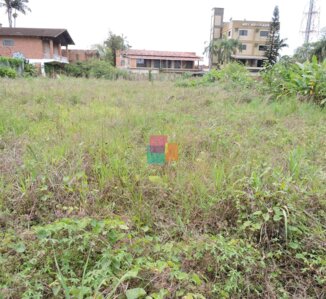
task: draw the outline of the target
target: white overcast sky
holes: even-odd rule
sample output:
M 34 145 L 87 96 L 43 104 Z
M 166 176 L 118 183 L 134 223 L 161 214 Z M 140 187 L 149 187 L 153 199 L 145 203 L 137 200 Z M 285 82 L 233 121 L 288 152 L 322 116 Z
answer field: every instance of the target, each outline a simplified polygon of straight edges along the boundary
M 80 0 L 30 0 L 29 6 L 33 11 L 25 16 L 19 15 L 17 19 L 17 27 L 67 28 L 76 44 L 75 48 L 89 48 L 94 44 L 103 42 L 110 30 L 117 34 L 124 34 L 133 48 L 139 49 L 175 51 L 190 51 L 202 55 L 205 41 L 209 41 L 211 15 L 213 7 L 225 7 L 224 19 L 226 22 L 230 19 L 267 21 L 271 19 L 273 10 L 276 4 L 280 7 L 281 30 L 281 38 L 288 38 L 289 47 L 282 54 L 292 54 L 294 49 L 302 44 L 303 38 L 300 29 L 304 12 L 309 0 L 193 0 L 123 0 L 119 1 L 101 0 L 84 1 Z M 321 28 L 326 26 L 326 0 L 318 0 L 321 6 L 320 22 Z M 5 26 L 9 26 L 3 7 L 0 12 L 0 22 Z

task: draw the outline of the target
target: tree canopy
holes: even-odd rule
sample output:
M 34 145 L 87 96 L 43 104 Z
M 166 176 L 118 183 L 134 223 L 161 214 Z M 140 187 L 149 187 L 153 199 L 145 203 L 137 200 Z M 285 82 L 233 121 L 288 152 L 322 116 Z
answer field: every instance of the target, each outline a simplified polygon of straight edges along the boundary
M 10 28 L 11 27 L 13 26 L 13 11 L 15 11 L 15 15 L 17 18 L 17 12 L 19 12 L 23 14 L 26 14 L 28 10 L 30 13 L 31 9 L 28 6 L 29 0 L 0 0 L 0 7 L 5 7 L 8 18 L 8 23 Z
M 306 43 L 304 44 L 300 47 L 296 49 L 293 58 L 299 62 L 311 61 L 313 56 L 317 56 L 316 57 L 319 63 L 323 62 L 326 58 L 326 37 L 322 37 L 319 41 L 312 43 Z
M 101 44 L 95 45 L 95 47 L 99 52 L 101 60 L 102 59 L 108 61 L 114 66 L 116 66 L 116 51 L 119 50 L 125 50 L 130 48 L 131 47 L 128 42 L 126 37 L 123 34 L 121 35 L 114 34 L 112 31 L 109 31 L 109 34 L 107 39 Z
M 275 6 L 273 13 L 272 22 L 271 22 L 269 35 L 266 47 L 265 55 L 267 58 L 268 63 L 272 65 L 276 63 L 280 55 L 280 50 L 283 48 L 288 46 L 286 43 L 286 39 L 281 39 L 280 36 L 280 27 L 279 14 L 279 10 L 278 6 Z
M 238 50 L 241 51 L 242 49 L 242 44 L 239 40 L 235 39 L 228 39 L 225 37 L 221 38 L 223 39 L 219 39 L 211 41 L 210 43 L 205 49 L 204 53 L 208 53 L 209 54 L 212 61 L 213 61 L 213 57 L 216 57 L 218 66 L 219 65 L 229 63 L 231 59 L 232 53 L 234 56 Z

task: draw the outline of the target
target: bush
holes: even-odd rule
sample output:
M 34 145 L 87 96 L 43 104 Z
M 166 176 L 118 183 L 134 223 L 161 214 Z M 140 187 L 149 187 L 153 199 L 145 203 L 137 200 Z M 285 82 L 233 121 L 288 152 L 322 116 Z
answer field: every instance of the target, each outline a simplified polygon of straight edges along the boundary
M 222 70 L 221 68 L 220 75 L 222 80 L 228 82 L 232 82 L 242 86 L 243 87 L 248 87 L 252 86 L 253 82 L 254 82 L 250 75 L 249 71 L 245 68 L 245 66 L 236 62 L 231 62 L 233 63 L 227 64 Z
M 0 77 L 15 78 L 16 78 L 17 74 L 15 70 L 9 67 L 0 67 Z
M 13 68 L 18 68 L 23 64 L 23 60 L 22 59 L 7 57 L 0 57 L 0 66 L 7 66 Z
M 221 79 L 221 72 L 215 69 L 211 70 L 203 76 L 203 81 L 208 82 L 214 82 L 220 79 Z
M 317 57 L 313 57 L 311 62 L 308 61 L 303 64 L 299 63 L 294 63 L 290 61 L 281 61 L 273 66 L 267 67 L 265 71 L 262 74 L 263 79 L 269 89 L 267 90 L 274 95 L 276 99 L 280 99 L 286 96 L 295 96 L 302 100 L 311 101 L 321 106 L 324 106 L 326 102 L 326 61 L 318 65 Z
M 183 79 L 177 80 L 176 85 L 178 87 L 194 87 L 205 84 L 202 78 L 190 78 L 188 79 Z
M 102 78 L 111 80 L 115 80 L 121 78 L 126 79 L 130 78 L 128 72 L 118 69 L 114 67 L 108 62 L 95 59 L 88 61 L 82 62 L 78 62 L 73 64 L 69 64 L 65 66 L 65 71 L 68 76 L 78 77 L 95 78 Z
M 241 64 L 233 62 L 226 65 L 223 69 L 219 70 L 213 69 L 207 73 L 200 79 L 185 79 L 179 80 L 176 84 L 176 86 L 181 87 L 193 87 L 201 85 L 207 85 L 215 82 L 219 80 L 225 82 L 231 83 L 235 83 L 244 87 L 251 87 L 254 81 L 250 76 L 249 71 Z
M 26 77 L 36 77 L 37 75 L 37 70 L 35 66 L 31 64 L 27 63 L 25 63 L 24 67 L 24 71 L 23 75 Z

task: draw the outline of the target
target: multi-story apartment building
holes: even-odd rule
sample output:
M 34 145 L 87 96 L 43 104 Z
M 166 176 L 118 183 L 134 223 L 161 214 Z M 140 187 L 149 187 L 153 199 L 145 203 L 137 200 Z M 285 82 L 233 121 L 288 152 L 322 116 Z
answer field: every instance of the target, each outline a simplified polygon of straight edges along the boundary
M 224 8 L 214 8 L 212 16 L 211 36 L 210 38 L 211 42 L 223 38 L 238 39 L 242 45 L 242 51 L 238 50 L 232 57 L 233 59 L 242 63 L 249 69 L 254 70 L 258 70 L 262 68 L 263 62 L 266 58 L 265 56 L 266 44 L 269 34 L 270 22 L 263 21 L 231 20 L 228 22 L 223 22 L 224 12 Z M 217 58 L 210 54 L 210 67 L 215 67 L 217 64 Z

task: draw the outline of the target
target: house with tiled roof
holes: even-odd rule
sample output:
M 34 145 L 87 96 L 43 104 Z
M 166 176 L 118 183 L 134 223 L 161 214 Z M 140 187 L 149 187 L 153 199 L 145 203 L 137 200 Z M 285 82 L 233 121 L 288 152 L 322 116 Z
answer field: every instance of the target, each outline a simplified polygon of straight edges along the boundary
M 44 68 L 46 64 L 64 64 L 69 63 L 67 56 L 64 56 L 62 49 L 64 47 L 67 54 L 69 45 L 74 45 L 74 42 L 66 29 L 34 28 L 14 28 L 0 27 L 0 56 L 11 57 L 21 57 L 38 66 L 43 75 L 45 73 Z
M 198 56 L 193 52 L 181 52 L 161 51 L 139 50 L 133 49 L 129 49 L 124 51 L 117 51 L 116 56 L 116 66 L 119 68 L 128 70 L 132 72 L 139 73 L 147 73 L 150 69 L 153 73 L 164 72 L 182 73 L 187 72 L 196 72 L 200 71 L 199 63 L 203 58 Z

